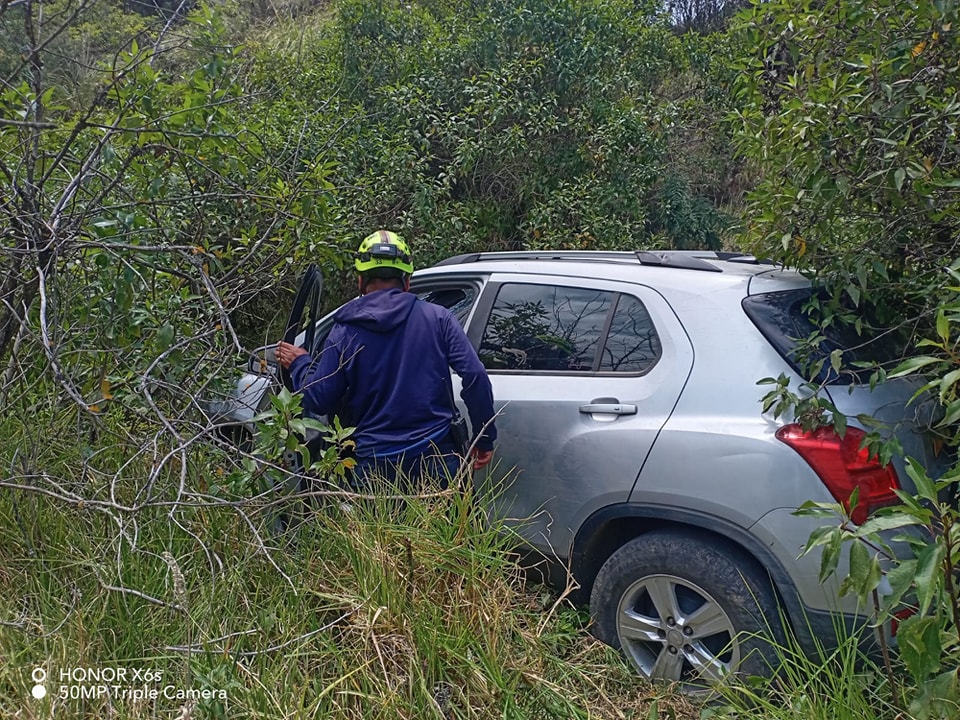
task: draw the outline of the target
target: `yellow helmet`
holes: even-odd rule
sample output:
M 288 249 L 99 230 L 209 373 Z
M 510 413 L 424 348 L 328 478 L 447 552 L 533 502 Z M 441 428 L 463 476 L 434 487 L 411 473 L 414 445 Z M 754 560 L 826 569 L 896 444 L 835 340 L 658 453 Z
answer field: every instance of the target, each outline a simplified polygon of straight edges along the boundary
M 358 273 L 362 273 L 381 268 L 394 268 L 406 275 L 413 274 L 412 254 L 404 239 L 394 232 L 383 230 L 378 230 L 364 238 L 354 256 L 355 261 L 354 265 Z

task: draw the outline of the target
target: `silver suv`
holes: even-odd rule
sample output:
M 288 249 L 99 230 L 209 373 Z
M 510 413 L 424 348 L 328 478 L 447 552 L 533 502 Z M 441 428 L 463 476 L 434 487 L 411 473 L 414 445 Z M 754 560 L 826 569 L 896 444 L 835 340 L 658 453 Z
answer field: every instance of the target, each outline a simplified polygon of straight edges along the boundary
M 855 621 L 856 609 L 838 597 L 836 580 L 819 583 L 819 555 L 798 556 L 819 520 L 793 514 L 804 501 L 844 502 L 858 486 L 860 511 L 894 501 L 893 489 L 908 480 L 899 459 L 885 469 L 858 447 L 864 434 L 854 421 L 842 439 L 830 431 L 803 433 L 798 425 L 762 413 L 760 379 L 785 374 L 796 388 L 802 380 L 792 353 L 796 340 L 813 330 L 801 309 L 812 293 L 808 281 L 796 273 L 742 255 L 707 252 L 487 252 L 454 257 L 415 274 L 410 289 L 425 300 L 447 306 L 460 319 L 489 372 L 498 409 L 498 476 L 511 468 L 511 480 L 500 496 L 496 513 L 514 519 L 530 550 L 572 575 L 590 605 L 595 635 L 623 652 L 643 676 L 694 686 L 734 670 L 763 673 L 766 645 L 755 635 L 763 631 L 777 633 L 781 615 L 804 644 L 834 634 L 835 611 Z M 851 419 L 865 413 L 893 426 L 905 451 L 933 470 L 940 464 L 922 432 L 916 409 L 906 403 L 917 387 L 911 380 L 894 380 L 873 389 L 834 377 L 827 385 L 831 401 Z M 271 379 L 253 371 L 241 380 L 227 413 L 243 429 L 266 401 Z M 321 343 L 329 317 L 308 323 L 308 346 Z M 839 333 L 825 340 L 826 352 L 845 343 Z

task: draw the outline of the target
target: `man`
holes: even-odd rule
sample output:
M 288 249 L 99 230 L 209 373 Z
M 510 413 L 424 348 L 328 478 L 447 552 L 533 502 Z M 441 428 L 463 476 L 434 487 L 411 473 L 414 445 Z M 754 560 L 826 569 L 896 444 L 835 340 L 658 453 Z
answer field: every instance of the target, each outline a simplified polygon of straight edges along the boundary
M 444 483 L 459 470 L 460 459 L 450 429 L 454 414 L 449 371 L 451 366 L 462 379 L 462 394 L 476 439 L 472 453 L 472 467 L 479 470 L 491 461 L 496 434 L 491 383 L 484 368 L 458 321 L 447 309 L 422 301 L 408 291 L 413 267 L 410 250 L 402 238 L 393 232 L 379 230 L 363 240 L 354 256 L 360 295 L 338 310 L 319 358 L 315 360 L 304 349 L 281 341 L 276 358 L 289 371 L 295 388 L 303 393 L 303 408 L 316 414 L 339 415 L 343 424 L 355 426 L 357 484 L 367 484 L 371 478 L 414 483 L 431 476 Z

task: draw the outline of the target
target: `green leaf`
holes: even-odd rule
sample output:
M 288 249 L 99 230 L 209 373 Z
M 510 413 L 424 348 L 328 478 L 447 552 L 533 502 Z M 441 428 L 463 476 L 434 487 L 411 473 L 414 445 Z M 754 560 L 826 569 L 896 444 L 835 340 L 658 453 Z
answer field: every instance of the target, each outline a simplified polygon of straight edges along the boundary
M 939 398 L 941 403 L 945 403 L 947 395 L 950 394 L 954 387 L 960 379 L 960 369 L 956 369 L 947 373 L 940 381 Z
M 945 555 L 945 548 L 939 543 L 934 543 L 925 547 L 917 557 L 917 572 L 915 580 L 916 584 L 918 601 L 921 616 L 926 613 L 939 590 L 942 573 L 941 563 Z
M 861 288 L 865 290 L 867 287 L 867 269 L 866 265 L 862 264 L 858 264 L 855 270 L 858 282 Z
M 876 558 L 870 552 L 864 542 L 856 541 L 851 543 L 848 555 L 849 561 L 849 572 L 848 581 L 843 584 L 859 598 L 865 598 L 877 585 L 871 584 L 875 578 L 878 583 L 880 574 Z
M 838 503 L 822 503 L 811 501 L 806 501 L 791 514 L 798 517 L 829 517 L 834 518 L 839 516 L 843 513 Z
M 816 528 L 810 535 L 803 549 L 800 554 L 801 557 L 808 554 L 813 548 L 830 543 L 832 539 L 831 535 L 840 531 L 839 527 L 824 525 Z
M 936 330 L 938 337 L 946 343 L 949 341 L 949 321 L 944 312 L 942 310 L 937 312 L 936 323 Z
M 949 404 L 946 409 L 944 417 L 937 423 L 937 427 L 946 427 L 957 423 L 960 418 L 960 399 L 957 399 Z
M 919 369 L 941 361 L 938 358 L 929 356 L 918 356 L 909 358 L 896 367 L 888 374 L 888 378 L 892 378 L 899 377 L 911 374 L 915 372 Z
M 900 489 L 893 489 L 901 503 L 912 515 L 920 520 L 920 524 L 924 523 L 926 518 L 929 518 L 930 514 L 929 509 L 923 506 L 920 502 L 913 494 Z
M 876 588 L 879 586 L 883 578 L 883 572 L 880 565 L 880 557 L 875 553 L 871 558 L 868 568 L 868 572 L 860 591 L 860 595 L 864 598 Z
M 762 412 L 765 413 L 779 400 L 778 392 L 774 391 L 767 394 L 762 398 Z
M 847 286 L 846 290 L 852 301 L 855 306 L 859 306 L 860 302 L 861 295 L 861 291 L 859 287 L 855 285 L 851 284 Z
M 917 564 L 915 559 L 911 559 L 902 561 L 897 565 L 888 571 L 886 577 L 890 584 L 892 593 L 883 599 L 888 607 L 896 607 L 905 593 L 913 586 L 913 582 L 915 577 Z
M 844 437 L 847 430 L 847 417 L 842 413 L 838 412 L 834 412 L 831 419 L 832 419 L 833 425 L 836 432 L 840 437 Z
M 821 563 L 819 575 L 819 580 L 822 585 L 829 577 L 835 574 L 838 566 L 842 547 L 842 534 L 838 531 L 829 537 L 829 542 L 825 543 L 821 558 Z
M 956 187 L 960 188 L 960 178 L 950 178 L 948 179 L 931 180 L 930 184 L 936 187 Z
M 919 497 L 934 504 L 938 502 L 937 491 L 934 482 L 929 477 L 924 468 L 911 456 L 906 459 L 905 467 L 908 475 L 914 483 Z
M 172 345 L 174 337 L 174 329 L 172 325 L 166 322 L 157 332 L 156 339 L 157 346 L 161 352 L 167 349 Z
M 302 418 L 301 423 L 304 428 L 314 430 L 323 433 L 329 433 L 331 429 L 327 424 L 313 418 Z
M 857 508 L 859 504 L 860 486 L 858 485 L 854 487 L 849 496 L 848 502 L 848 506 L 851 513 Z
M 941 649 L 939 626 L 936 618 L 916 615 L 904 620 L 900 623 L 897 634 L 900 655 L 917 685 L 921 687 L 930 675 L 940 670 Z
M 835 374 L 840 375 L 842 364 L 843 350 L 838 348 L 834 350 L 830 353 L 830 361 L 831 367 Z
M 916 697 L 911 701 L 909 708 L 911 715 L 919 720 L 954 719 L 957 714 L 957 709 L 960 705 L 960 679 L 956 670 L 952 668 L 920 684 L 920 690 Z
M 917 525 L 920 521 L 907 513 L 896 513 L 894 514 L 888 514 L 872 516 L 863 524 L 857 530 L 857 536 L 866 537 L 879 532 L 905 527 Z
M 284 386 L 277 395 L 284 407 L 292 406 L 299 397 Z
M 252 417 L 250 421 L 256 423 L 270 421 L 274 420 L 277 416 L 276 410 L 268 409 Z
M 914 392 L 907 404 L 912 404 L 916 400 L 927 393 L 930 390 L 934 388 L 937 384 L 937 380 L 932 380 L 922 385 L 918 390 Z
M 906 175 L 906 172 L 904 168 L 900 167 L 895 170 L 894 175 L 894 183 L 897 190 L 901 191 L 903 187 Z

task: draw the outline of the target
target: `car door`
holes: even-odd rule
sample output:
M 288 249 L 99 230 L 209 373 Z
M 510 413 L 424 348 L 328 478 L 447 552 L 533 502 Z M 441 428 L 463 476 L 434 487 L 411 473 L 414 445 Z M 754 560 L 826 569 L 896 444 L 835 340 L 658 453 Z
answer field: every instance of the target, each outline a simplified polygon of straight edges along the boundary
M 314 346 L 317 333 L 318 316 L 323 286 L 323 278 L 315 264 L 310 264 L 306 270 L 299 286 L 285 326 L 283 341 L 311 350 Z M 288 370 L 278 365 L 279 380 L 289 390 L 293 390 L 292 378 Z
M 577 528 L 593 512 L 605 506 L 626 501 L 650 449 L 672 411 L 692 367 L 694 349 L 664 297 L 649 287 L 603 280 L 503 274 L 490 277 L 479 303 L 469 332 L 491 377 L 498 414 L 497 469 L 486 482 L 504 482 L 496 513 L 511 520 L 527 541 L 545 553 L 566 558 Z

